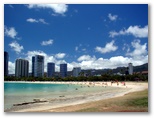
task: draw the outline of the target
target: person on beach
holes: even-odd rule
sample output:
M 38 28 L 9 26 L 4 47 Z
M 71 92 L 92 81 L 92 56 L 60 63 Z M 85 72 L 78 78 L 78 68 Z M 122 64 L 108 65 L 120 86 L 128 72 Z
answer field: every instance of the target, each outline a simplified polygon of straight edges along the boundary
M 122 82 L 123 86 L 127 85 L 125 83 L 125 82 Z
M 111 87 L 113 82 L 114 81 L 111 81 Z

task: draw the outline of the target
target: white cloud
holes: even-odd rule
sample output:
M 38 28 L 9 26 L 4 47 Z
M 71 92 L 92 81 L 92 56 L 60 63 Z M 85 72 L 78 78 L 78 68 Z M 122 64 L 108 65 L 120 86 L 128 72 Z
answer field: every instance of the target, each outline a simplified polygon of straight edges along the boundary
M 119 33 L 115 31 L 110 31 L 109 33 L 109 37 L 110 37 L 114 38 L 115 36 L 122 35 L 120 32 L 122 31 L 119 32 Z M 124 35 L 124 34 L 123 33 L 123 35 Z
M 16 39 L 16 36 L 18 33 L 15 29 L 14 27 L 7 28 L 5 25 L 5 35 L 14 39 L 15 37 Z
M 131 44 L 134 49 L 132 52 L 130 52 L 126 53 L 127 56 L 131 56 L 135 58 L 140 58 L 147 55 L 148 51 L 147 53 L 147 44 L 146 43 L 142 45 L 140 44 L 140 40 L 133 40 L 135 41 L 131 42 Z
M 15 61 L 14 63 L 10 61 L 9 60 L 8 67 L 9 74 L 14 74 L 15 72 Z
M 46 9 L 44 8 L 52 9 L 55 13 L 59 14 L 63 14 L 62 15 L 66 12 L 67 12 L 68 8 L 68 5 L 64 4 L 30 4 L 27 6 L 29 9 L 34 8 L 41 8 Z
M 21 47 L 16 41 L 13 42 L 8 45 L 18 54 L 19 53 L 24 49 L 22 45 Z
M 30 18 L 26 20 L 27 22 L 36 23 L 38 22 L 36 19 Z
M 81 61 L 79 63 L 75 62 L 69 63 L 74 67 L 76 66 L 77 68 L 77 66 L 82 68 L 83 69 L 100 69 L 111 68 L 111 69 L 119 67 L 123 67 L 123 66 L 127 67 L 129 62 L 133 63 L 134 66 L 140 65 L 148 62 L 148 55 L 141 57 L 143 58 L 137 58 L 139 59 L 128 57 L 118 56 L 112 57 L 108 59 L 98 58 L 98 60 L 95 56 L 91 57 L 90 55 L 86 55 L 80 56 L 83 58 L 80 58 L 80 57 L 77 59 Z M 86 58 L 87 56 L 87 60 Z
M 39 23 L 40 22 L 44 24 L 48 24 L 47 21 L 46 23 L 44 19 L 39 19 Z
M 135 37 L 140 38 L 144 38 L 148 37 L 148 27 L 146 24 L 146 26 L 142 28 L 139 26 L 131 26 L 127 29 L 121 30 L 118 32 L 114 31 L 110 31 L 109 33 L 109 37 L 113 37 L 112 38 L 116 36 L 123 35 L 133 35 Z
M 129 52 L 130 50 L 130 46 L 129 45 L 125 43 L 122 49 L 122 50 L 126 50 L 126 52 Z
M 30 18 L 26 20 L 27 22 L 34 23 L 39 23 L 46 24 L 50 24 L 44 21 L 46 20 L 42 19 L 37 19 L 39 20 L 36 19 Z
M 53 40 L 51 39 L 47 40 L 49 41 L 42 41 L 41 44 L 42 46 L 51 45 L 53 44 Z
M 100 57 L 101 58 L 96 58 L 95 56 L 91 57 L 90 55 L 84 55 L 80 57 L 77 59 L 81 61 L 77 63 L 77 62 L 68 63 L 73 66 L 71 67 L 81 67 L 83 69 L 100 69 L 111 68 L 111 69 L 119 67 L 123 67 L 123 66 L 127 67 L 128 65 L 128 63 L 132 62 L 134 66 L 140 65 L 148 62 L 148 55 L 147 55 L 143 57 L 141 58 L 143 59 L 136 59 L 127 57 L 119 56 L 112 57 L 108 59 L 104 59 Z M 71 71 L 71 68 L 70 69 Z
M 110 41 L 112 42 L 106 44 L 104 48 L 97 46 L 95 49 L 96 52 L 99 52 L 103 54 L 106 53 L 113 51 L 116 51 L 118 48 L 119 47 L 114 45 L 114 40 Z
M 59 59 L 66 57 L 65 56 L 67 55 L 64 53 L 59 53 L 54 56 Z
M 76 60 L 81 61 L 88 61 L 92 59 L 93 60 L 95 60 L 96 57 L 94 56 L 92 57 L 88 55 L 83 55 L 81 56 Z
M 90 60 L 91 57 L 88 55 L 84 55 L 82 56 L 81 56 L 76 60 L 81 61 Z
M 110 13 L 109 12 L 108 17 L 111 21 L 115 21 L 118 17 L 118 15 L 113 15 Z
M 147 37 L 148 37 L 148 26 L 143 27 L 145 28 L 141 28 L 138 26 L 131 26 L 127 29 L 126 33 L 131 34 L 132 34 L 136 37 L 142 38 Z

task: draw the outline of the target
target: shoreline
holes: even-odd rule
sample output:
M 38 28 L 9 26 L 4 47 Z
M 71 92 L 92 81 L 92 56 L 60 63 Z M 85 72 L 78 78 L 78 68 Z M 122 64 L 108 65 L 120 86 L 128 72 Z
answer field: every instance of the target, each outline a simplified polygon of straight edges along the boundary
M 148 82 L 125 82 L 125 86 L 122 82 L 117 83 L 105 82 L 70 82 L 71 81 L 67 82 L 43 82 L 37 81 L 33 82 L 21 81 L 15 82 L 17 81 L 11 81 L 14 83 L 36 83 L 53 84 L 76 84 L 89 86 L 89 87 L 93 86 L 108 87 L 106 86 L 114 87 L 123 88 L 118 90 L 120 91 L 116 91 L 116 92 L 112 90 L 112 91 L 105 93 L 94 93 L 90 95 L 78 96 L 79 97 L 69 98 L 60 98 L 58 101 L 54 102 L 52 101 L 54 100 L 49 101 L 46 103 L 30 104 L 32 105 L 21 106 L 17 109 L 5 110 L 5 112 L 31 112 L 46 111 L 50 110 L 52 113 L 52 109 L 61 107 L 65 107 L 67 106 L 81 104 L 96 101 L 122 96 L 131 92 L 140 91 L 147 89 L 148 89 Z
M 124 82 L 124 83 L 119 81 L 117 86 L 117 82 L 111 84 L 111 81 L 4 81 L 4 83 L 27 83 L 42 84 L 71 84 L 80 85 L 99 86 L 104 86 L 119 87 L 124 87 L 122 88 L 130 86 L 129 87 L 131 88 L 135 86 L 133 85 L 137 85 L 147 83 L 148 85 L 148 82 L 140 81 L 139 82 L 135 81 L 128 81 Z M 125 82 L 125 86 L 124 84 Z

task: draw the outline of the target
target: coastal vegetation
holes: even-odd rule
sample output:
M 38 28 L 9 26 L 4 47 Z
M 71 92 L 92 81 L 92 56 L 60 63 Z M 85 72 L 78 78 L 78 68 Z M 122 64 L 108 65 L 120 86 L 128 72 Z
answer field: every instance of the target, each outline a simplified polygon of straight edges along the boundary
M 39 77 L 23 77 L 19 78 L 12 76 L 6 76 L 4 77 L 4 81 L 148 81 L 148 75 L 137 74 L 129 75 L 115 75 L 107 74 L 103 74 L 100 76 L 87 76 L 71 77 L 67 77 L 63 78 L 59 77 L 54 77 L 50 78 L 46 77 L 41 78 Z

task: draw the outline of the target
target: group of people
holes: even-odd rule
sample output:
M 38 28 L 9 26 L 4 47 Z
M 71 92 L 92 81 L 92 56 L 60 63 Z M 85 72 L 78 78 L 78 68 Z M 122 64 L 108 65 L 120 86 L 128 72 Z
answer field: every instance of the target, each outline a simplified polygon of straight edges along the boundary
M 120 83 L 116 80 L 117 81 L 111 81 L 111 87 L 113 83 L 117 83 L 117 87 L 119 84 Z M 125 82 L 121 82 L 121 83 L 124 87 L 126 84 Z

